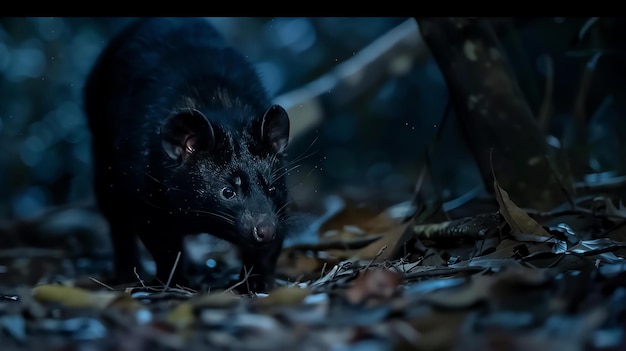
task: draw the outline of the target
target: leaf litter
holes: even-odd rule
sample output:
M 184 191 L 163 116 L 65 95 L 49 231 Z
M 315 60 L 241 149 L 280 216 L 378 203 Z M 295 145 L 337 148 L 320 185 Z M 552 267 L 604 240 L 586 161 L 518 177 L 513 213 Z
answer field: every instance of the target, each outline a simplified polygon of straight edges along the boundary
M 278 263 L 278 287 L 266 294 L 240 295 L 233 289 L 212 289 L 197 291 L 181 287 L 147 286 L 139 275 L 136 287 L 110 287 L 94 278 L 85 280 L 76 270 L 63 266 L 58 250 L 48 257 L 37 251 L 15 260 L 17 253 L 6 249 L 0 254 L 5 270 L 0 275 L 0 339 L 3 350 L 70 350 L 79 349 L 108 350 L 275 350 L 279 349 L 322 350 L 368 349 L 373 350 L 616 350 L 626 348 L 626 267 L 622 225 L 626 219 L 626 206 L 608 197 L 597 197 L 590 201 L 578 201 L 574 209 L 535 213 L 518 207 L 495 180 L 497 211 L 444 221 L 417 211 L 406 217 L 411 207 L 404 203 L 378 211 L 348 201 L 320 224 L 315 239 L 286 246 Z M 24 272 L 21 283 L 18 276 L 17 271 Z

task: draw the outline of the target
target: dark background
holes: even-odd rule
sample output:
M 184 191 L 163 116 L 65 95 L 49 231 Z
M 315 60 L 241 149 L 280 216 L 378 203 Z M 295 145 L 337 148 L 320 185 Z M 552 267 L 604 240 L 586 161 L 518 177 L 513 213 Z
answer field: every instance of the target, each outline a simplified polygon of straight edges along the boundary
M 107 40 L 132 18 L 0 18 L 0 219 L 32 217 L 53 206 L 89 200 L 91 196 L 90 139 L 82 110 L 81 91 L 86 74 Z M 294 197 L 303 208 L 312 211 L 321 210 L 325 195 L 339 194 L 383 206 L 410 199 L 417 178 L 424 164 L 425 149 L 432 144 L 443 117 L 448 100 L 445 82 L 435 61 L 429 55 L 416 60 L 405 74 L 387 79 L 364 93 L 347 106 L 325 111 L 322 123 L 291 141 L 289 155 L 293 159 L 313 151 L 290 176 Z M 589 171 L 599 176 L 624 176 L 626 155 L 624 45 L 620 35 L 625 28 L 621 19 L 559 18 L 493 18 L 494 27 L 511 60 L 511 64 L 533 112 L 537 113 L 543 100 L 547 73 L 546 57 L 551 57 L 554 70 L 554 94 L 548 133 L 561 143 L 566 142 L 585 67 L 591 62 L 595 68 L 585 101 L 587 127 L 584 146 L 590 150 Z M 212 20 L 224 34 L 256 64 L 271 95 L 281 95 L 320 77 L 408 18 L 317 18 L 218 18 Z M 451 112 L 431 161 L 435 189 L 447 200 L 482 186 L 479 174 L 459 132 Z

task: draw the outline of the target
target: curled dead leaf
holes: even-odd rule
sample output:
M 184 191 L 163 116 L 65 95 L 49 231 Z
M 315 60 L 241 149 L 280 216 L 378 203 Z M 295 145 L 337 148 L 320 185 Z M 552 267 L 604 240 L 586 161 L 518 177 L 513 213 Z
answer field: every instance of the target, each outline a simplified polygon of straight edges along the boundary
M 398 205 L 388 208 L 383 211 L 377 211 L 370 207 L 349 204 L 328 220 L 320 229 L 320 242 L 330 241 L 338 241 L 350 242 L 356 240 L 361 240 L 365 237 L 383 235 L 402 224 L 404 217 L 398 215 L 395 209 Z

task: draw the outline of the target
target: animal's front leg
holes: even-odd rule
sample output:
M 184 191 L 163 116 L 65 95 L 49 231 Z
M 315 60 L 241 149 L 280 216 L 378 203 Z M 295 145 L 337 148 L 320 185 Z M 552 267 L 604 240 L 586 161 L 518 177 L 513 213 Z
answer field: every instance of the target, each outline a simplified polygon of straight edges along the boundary
M 282 248 L 282 241 L 277 241 L 270 245 L 253 249 L 242 249 L 241 253 L 243 265 L 240 277 L 241 282 L 246 279 L 239 290 L 243 292 L 267 292 L 275 287 L 275 276 L 276 264 Z
M 184 286 L 188 286 L 188 280 L 184 273 L 183 264 L 183 235 L 179 233 L 171 227 L 164 225 L 153 225 L 144 227 L 140 236 L 143 243 L 152 256 L 156 266 L 156 278 L 163 284 L 167 284 L 171 274 L 172 278 L 169 286 L 173 288 L 177 284 Z M 177 260 L 179 253 L 181 257 Z

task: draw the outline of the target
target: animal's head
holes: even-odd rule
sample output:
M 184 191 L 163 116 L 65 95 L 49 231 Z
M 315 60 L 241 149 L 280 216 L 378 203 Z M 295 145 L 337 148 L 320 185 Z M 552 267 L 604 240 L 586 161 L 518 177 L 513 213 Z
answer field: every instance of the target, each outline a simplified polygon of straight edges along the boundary
M 199 230 L 205 231 L 232 241 L 252 245 L 266 244 L 276 240 L 276 235 L 282 235 L 280 229 L 285 218 L 287 193 L 283 160 L 289 137 L 289 119 L 286 111 L 278 105 L 272 105 L 262 115 L 240 119 L 250 121 L 234 127 L 212 122 L 201 112 L 195 109 L 184 109 L 171 115 L 161 128 L 161 139 L 164 152 L 174 163 L 168 182 L 185 188 L 168 188 L 168 197 L 171 205 L 200 226 Z

